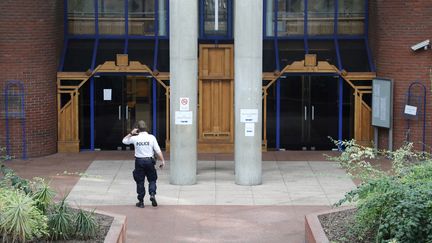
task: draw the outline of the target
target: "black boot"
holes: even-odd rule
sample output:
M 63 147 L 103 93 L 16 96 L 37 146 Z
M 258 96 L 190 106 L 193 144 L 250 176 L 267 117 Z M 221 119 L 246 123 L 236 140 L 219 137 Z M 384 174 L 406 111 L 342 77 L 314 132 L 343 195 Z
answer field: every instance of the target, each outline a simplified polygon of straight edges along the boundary
M 136 207 L 143 208 L 144 208 L 144 205 L 143 201 L 140 201 L 136 203 Z
M 150 201 L 152 202 L 152 206 L 155 207 L 159 206 L 158 205 L 154 194 L 150 196 Z

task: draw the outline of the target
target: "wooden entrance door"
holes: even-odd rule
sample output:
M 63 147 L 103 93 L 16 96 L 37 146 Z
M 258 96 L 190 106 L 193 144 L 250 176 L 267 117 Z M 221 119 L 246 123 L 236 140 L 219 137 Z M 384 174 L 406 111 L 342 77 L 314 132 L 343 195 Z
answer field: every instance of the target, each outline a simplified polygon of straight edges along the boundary
M 198 112 L 199 116 L 198 133 L 198 152 L 232 152 L 234 143 L 234 74 L 233 51 L 233 45 L 220 45 L 205 44 L 200 45 L 199 66 L 199 97 Z

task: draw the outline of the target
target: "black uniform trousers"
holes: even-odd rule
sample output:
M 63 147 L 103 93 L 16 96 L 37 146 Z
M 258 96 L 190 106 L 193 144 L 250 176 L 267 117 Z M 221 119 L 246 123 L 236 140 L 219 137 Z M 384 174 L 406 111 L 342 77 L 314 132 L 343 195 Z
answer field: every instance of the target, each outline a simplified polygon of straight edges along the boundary
M 136 158 L 135 161 L 135 168 L 133 172 L 133 176 L 136 183 L 137 195 L 137 199 L 142 202 L 145 195 L 145 191 L 144 182 L 146 176 L 149 185 L 148 186 L 148 190 L 150 195 L 155 195 L 157 186 L 156 188 L 157 173 L 155 168 L 155 164 L 156 162 L 154 158 L 150 157 L 146 158 Z

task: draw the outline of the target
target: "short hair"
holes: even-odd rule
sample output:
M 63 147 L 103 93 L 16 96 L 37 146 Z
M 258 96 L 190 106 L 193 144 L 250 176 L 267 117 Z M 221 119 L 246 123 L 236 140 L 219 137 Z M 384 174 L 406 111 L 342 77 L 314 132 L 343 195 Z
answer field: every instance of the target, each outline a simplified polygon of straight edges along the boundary
M 139 121 L 138 121 L 137 125 L 137 129 L 141 132 L 147 131 L 147 126 L 145 122 L 146 121 L 141 120 Z

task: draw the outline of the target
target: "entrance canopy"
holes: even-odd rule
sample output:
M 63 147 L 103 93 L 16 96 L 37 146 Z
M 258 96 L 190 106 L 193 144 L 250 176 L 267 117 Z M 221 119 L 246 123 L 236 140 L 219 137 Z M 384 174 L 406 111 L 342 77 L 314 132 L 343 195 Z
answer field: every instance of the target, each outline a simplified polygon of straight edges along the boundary
M 169 124 L 170 109 L 169 105 L 170 89 L 166 81 L 170 80 L 169 73 L 160 73 L 156 71 L 152 71 L 149 67 L 137 61 L 129 61 L 127 54 L 118 54 L 115 61 L 108 61 L 99 66 L 92 71 L 82 72 L 58 72 L 57 76 L 58 94 L 58 152 L 79 152 L 80 145 L 79 136 L 79 124 L 78 105 L 79 89 L 91 78 L 96 75 L 116 75 L 120 74 L 129 75 L 141 75 L 154 78 L 166 91 L 166 140 L 168 144 L 170 139 Z M 347 72 L 336 67 L 325 61 L 317 61 L 315 54 L 307 54 L 304 60 L 295 62 L 285 67 L 280 71 L 269 73 L 263 73 L 263 87 L 262 85 L 264 107 L 263 105 L 263 149 L 267 149 L 267 101 L 268 89 L 279 79 L 287 75 L 331 75 L 338 76 L 344 80 L 353 88 L 355 96 L 354 129 L 354 138 L 361 143 L 366 143 L 371 141 L 373 136 L 370 122 L 371 114 L 371 108 L 363 99 L 363 94 L 369 94 L 373 91 L 371 84 L 365 85 L 364 81 L 371 80 L 376 76 L 374 72 Z
M 302 76 L 303 75 L 333 75 L 338 76 L 344 80 L 353 88 L 355 97 L 354 128 L 354 139 L 358 141 L 361 144 L 368 145 L 373 138 L 371 122 L 371 108 L 364 100 L 363 94 L 372 94 L 372 84 L 365 85 L 364 81 L 370 81 L 377 76 L 375 72 L 348 72 L 344 70 L 340 70 L 335 66 L 325 61 L 317 61 L 317 57 L 316 54 L 306 54 L 304 60 L 296 61 L 291 64 L 286 66 L 280 71 L 276 71 L 272 73 L 263 73 L 263 85 L 262 89 L 263 95 L 263 124 L 265 129 L 267 125 L 267 102 L 268 90 L 276 81 L 285 76 L 290 75 Z M 267 148 L 267 132 L 264 128 L 263 137 L 263 146 Z
M 166 90 L 167 108 L 167 117 L 169 117 L 169 86 L 164 81 L 169 80 L 169 73 L 160 73 L 156 71 L 152 71 L 149 67 L 137 61 L 128 61 L 128 54 L 117 54 L 116 61 L 108 61 L 100 65 L 92 71 L 90 69 L 86 72 L 57 72 L 57 79 L 58 101 L 58 152 L 79 152 L 79 136 L 78 105 L 79 89 L 91 78 L 96 75 L 102 75 L 118 74 L 151 76 Z M 167 134 L 169 134 L 168 129 L 169 129 L 168 118 L 167 120 Z

